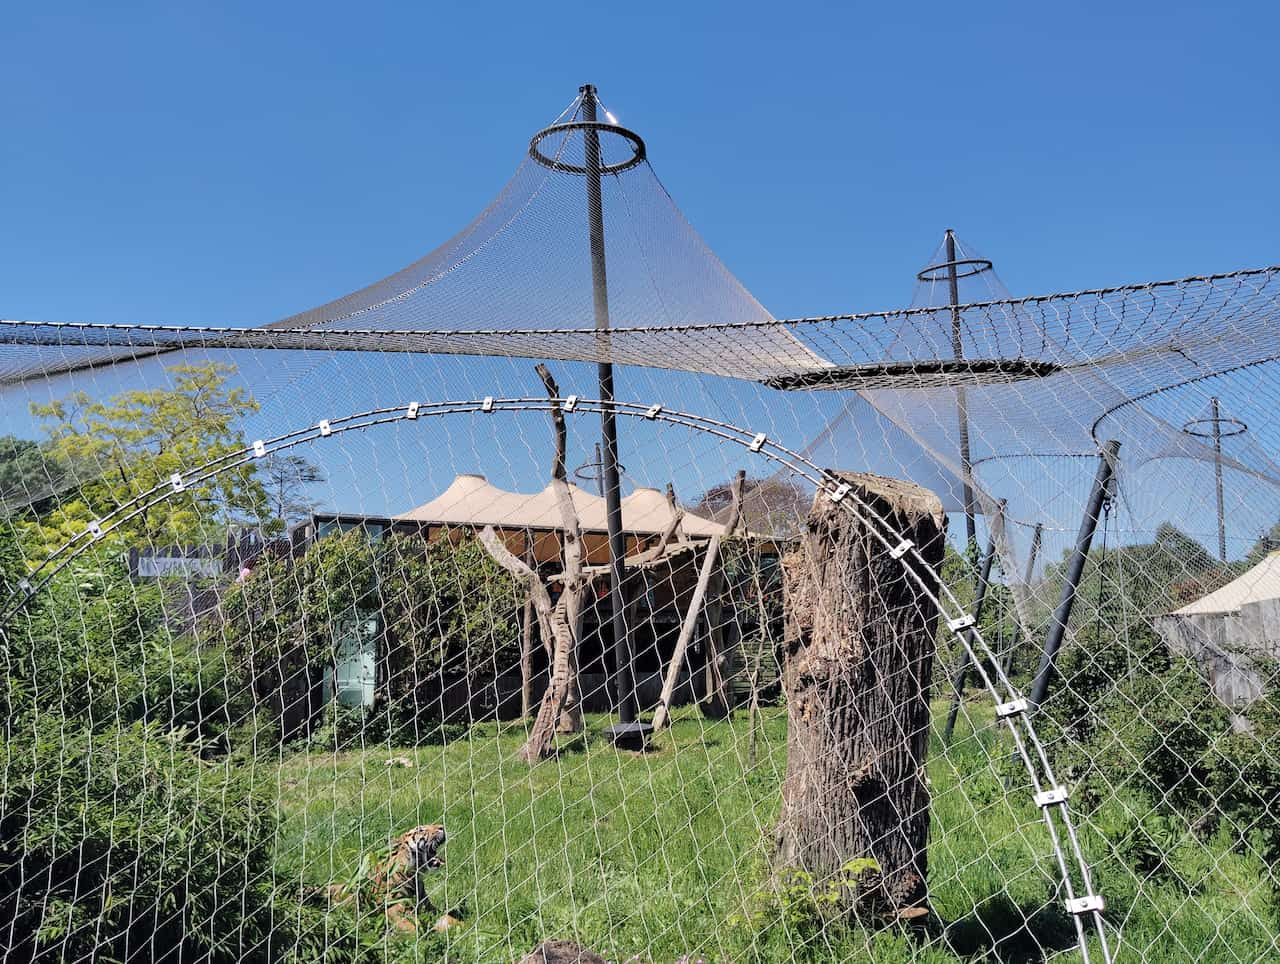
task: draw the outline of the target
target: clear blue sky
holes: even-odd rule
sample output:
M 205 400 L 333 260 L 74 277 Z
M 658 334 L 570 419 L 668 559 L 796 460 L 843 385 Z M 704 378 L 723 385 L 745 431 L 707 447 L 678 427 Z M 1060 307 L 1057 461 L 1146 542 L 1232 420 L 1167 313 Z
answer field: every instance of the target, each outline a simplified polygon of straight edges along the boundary
M 9 4 L 1 15 L 0 318 L 259 325 L 328 300 L 401 268 L 465 226 L 494 197 L 523 158 L 529 136 L 553 119 L 586 81 L 623 122 L 645 136 L 654 167 L 681 208 L 729 267 L 778 317 L 902 307 L 911 299 L 915 273 L 949 227 L 992 260 L 1012 294 L 1035 294 L 1280 263 L 1280 10 L 1275 4 Z M 332 471 L 329 502 L 354 510 L 399 508 L 446 485 L 453 470 L 484 468 L 476 442 L 476 463 L 440 466 L 428 484 L 383 480 L 384 493 L 370 490 L 359 457 Z
M 1280 262 L 1276 231 L 1280 145 L 1275 4 L 684 4 L 9 4 L 3 14 L 0 317 L 74 320 L 251 324 L 273 320 L 379 278 L 437 245 L 481 210 L 517 166 L 530 134 L 565 107 L 581 82 L 594 82 L 620 120 L 645 135 L 655 168 L 690 219 L 736 274 L 777 316 L 894 307 L 910 301 L 913 275 L 949 225 L 991 258 L 1013 294 L 1029 294 Z

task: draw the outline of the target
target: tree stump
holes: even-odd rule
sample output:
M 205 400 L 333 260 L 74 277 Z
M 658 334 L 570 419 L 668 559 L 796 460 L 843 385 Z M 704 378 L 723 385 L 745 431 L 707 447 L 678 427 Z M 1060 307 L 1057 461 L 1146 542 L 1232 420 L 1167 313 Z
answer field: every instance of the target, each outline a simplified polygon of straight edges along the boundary
M 944 547 L 945 519 L 939 498 L 914 484 L 866 474 L 833 473 L 853 488 L 841 505 L 820 490 L 808 515 L 802 546 L 784 560 L 784 684 L 788 710 L 787 764 L 778 834 L 777 865 L 805 870 L 819 885 L 839 887 L 843 909 L 901 914 L 925 900 L 929 803 L 925 767 L 930 725 L 929 691 L 936 640 L 938 607 L 906 573 L 911 556 L 899 560 L 850 512 L 859 497 L 893 529 L 914 542 L 929 568 L 919 573 L 934 592 Z

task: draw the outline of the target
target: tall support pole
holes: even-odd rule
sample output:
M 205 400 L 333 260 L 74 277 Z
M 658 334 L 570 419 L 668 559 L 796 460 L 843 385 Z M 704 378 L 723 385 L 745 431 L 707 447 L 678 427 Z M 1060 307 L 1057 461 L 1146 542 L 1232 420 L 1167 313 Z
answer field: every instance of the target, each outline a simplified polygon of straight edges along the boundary
M 1034 708 L 1039 706 L 1045 699 L 1054 670 L 1055 661 L 1062 644 L 1097 524 L 1104 505 L 1111 498 L 1116 460 L 1120 446 L 1119 441 L 1113 440 L 1105 444 L 1101 453 L 1093 485 L 1074 547 L 1070 556 L 1059 600 L 1047 633 L 1039 667 L 1029 697 L 1029 703 Z
M 989 537 L 976 588 L 972 614 L 974 625 L 978 624 L 981 618 L 987 592 L 990 582 L 991 569 L 996 551 L 996 528 L 993 524 L 990 528 Z M 951 740 L 962 702 L 963 691 L 970 666 L 969 649 L 963 649 L 960 658 L 959 667 L 953 679 L 953 696 L 943 734 L 944 743 Z M 974 629 L 968 628 L 962 631 L 972 644 Z M 1006 501 L 1002 499 L 998 510 L 1002 515 Z
M 1026 567 L 1024 575 L 1024 584 L 1029 586 L 1033 579 L 1043 536 L 1043 523 L 1037 522 L 1034 528 Z
M 1227 558 L 1225 527 L 1224 494 L 1222 452 L 1222 420 L 1220 414 L 1219 400 L 1216 396 L 1211 398 L 1211 417 L 1215 458 L 1215 476 L 1219 558 L 1225 562 Z
M 976 540 L 975 505 L 971 469 L 971 454 L 966 392 L 963 386 L 957 386 L 956 395 L 964 508 L 966 524 L 966 553 Z M 963 359 L 963 345 L 959 304 L 958 271 L 954 232 L 947 228 L 944 239 L 949 287 L 949 302 L 951 310 L 951 332 L 953 355 L 956 361 Z
M 603 454 L 602 472 L 610 556 L 610 603 L 613 638 L 615 698 L 621 724 L 635 723 L 637 715 L 637 704 L 632 672 L 632 653 L 626 625 L 624 590 L 625 572 L 625 539 L 623 535 L 616 417 L 612 405 L 614 394 L 613 366 L 607 355 L 610 325 L 602 198 L 601 156 L 598 129 L 588 126 L 584 131 L 586 180 L 595 327 L 604 353 L 598 365 L 599 394 L 602 405 L 601 421 Z M 580 87 L 583 120 L 592 124 L 597 121 L 597 100 L 594 85 Z

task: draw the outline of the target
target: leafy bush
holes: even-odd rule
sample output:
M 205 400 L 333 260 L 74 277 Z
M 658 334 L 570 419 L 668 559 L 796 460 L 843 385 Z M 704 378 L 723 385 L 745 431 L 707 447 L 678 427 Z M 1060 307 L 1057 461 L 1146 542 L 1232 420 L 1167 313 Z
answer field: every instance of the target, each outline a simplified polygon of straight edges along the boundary
M 319 671 L 335 664 L 335 623 L 353 613 L 381 612 L 383 624 L 378 714 L 339 713 L 325 724 L 324 745 L 336 746 L 355 738 L 382 740 L 393 732 L 419 733 L 418 721 L 436 701 L 418 698 L 422 684 L 447 678 L 483 679 L 519 663 L 519 610 L 524 598 L 514 578 L 496 564 L 476 540 L 426 542 L 417 536 L 394 536 L 375 544 L 363 530 L 356 529 L 317 540 L 299 560 L 265 559 L 224 601 L 225 625 L 219 628 L 236 660 L 245 666 L 259 700 L 267 697 L 287 673 L 306 667 Z
M 2 652 L 10 699 L 17 705 L 38 705 L 43 713 L 60 713 L 93 726 L 145 721 L 172 728 L 184 727 L 201 740 L 226 750 L 233 727 L 253 712 L 244 681 L 217 641 L 203 646 L 175 628 L 159 585 L 133 582 L 119 556 L 103 551 L 86 554 L 56 575 L 50 584 L 10 621 Z
M 455 545 L 444 539 L 429 544 L 416 537 L 396 535 L 385 541 L 378 562 L 381 594 L 384 601 L 388 632 L 398 651 L 388 657 L 405 668 L 403 675 L 408 680 L 433 673 L 467 676 L 493 674 L 519 664 L 519 610 L 525 596 L 514 578 L 497 564 L 478 541 L 467 537 Z
M 6 777 L 0 804 L 0 919 L 6 923 L 0 938 L 8 954 L 22 959 L 43 951 L 68 959 L 132 961 L 185 960 L 235 961 L 257 953 L 272 930 L 271 847 L 276 821 L 249 781 L 226 766 L 200 763 L 181 733 L 141 722 L 94 732 L 51 713 L 10 722 L 4 761 Z

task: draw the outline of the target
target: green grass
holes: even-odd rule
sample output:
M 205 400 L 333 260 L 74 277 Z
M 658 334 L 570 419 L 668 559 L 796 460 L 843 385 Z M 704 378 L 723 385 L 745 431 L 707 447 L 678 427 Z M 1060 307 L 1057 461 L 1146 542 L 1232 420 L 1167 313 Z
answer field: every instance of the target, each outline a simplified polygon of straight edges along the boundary
M 439 746 L 299 754 L 285 759 L 276 775 L 284 820 L 277 850 L 280 876 L 315 884 L 350 877 L 363 854 L 418 823 L 443 822 L 449 831 L 445 866 L 428 888 L 438 909 L 460 910 L 464 927 L 385 946 L 391 956 L 455 962 L 513 961 L 544 938 L 573 938 L 618 961 L 829 961 L 1079 960 L 1073 921 L 1062 912 L 1053 849 L 1028 788 L 1016 781 L 1006 793 L 1008 743 L 980 710 L 945 753 L 935 740 L 929 767 L 932 801 L 929 877 L 933 914 L 924 927 L 870 929 L 821 923 L 803 904 L 770 896 L 768 865 L 785 764 L 785 714 L 767 709 L 756 762 L 750 767 L 746 718 L 714 723 L 683 710 L 649 754 L 617 753 L 598 736 L 607 720 L 588 718 L 588 736 L 562 748 L 559 756 L 532 768 L 514 759 L 524 727 L 475 726 L 465 738 Z M 1255 960 L 1275 953 L 1276 918 L 1263 869 L 1253 857 L 1232 852 L 1224 839 L 1179 841 L 1161 874 L 1141 873 L 1116 852 L 1134 823 L 1123 801 L 1111 801 L 1081 831 L 1108 903 L 1108 920 L 1124 927 L 1121 960 Z M 410 768 L 387 766 L 391 755 L 411 758 Z

